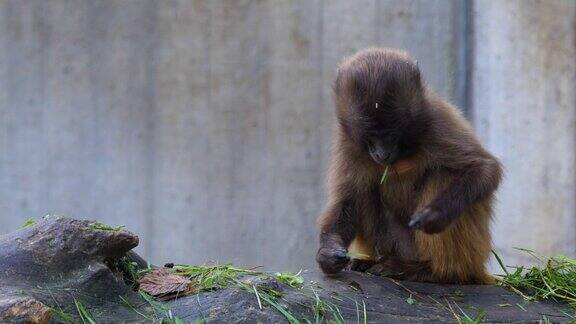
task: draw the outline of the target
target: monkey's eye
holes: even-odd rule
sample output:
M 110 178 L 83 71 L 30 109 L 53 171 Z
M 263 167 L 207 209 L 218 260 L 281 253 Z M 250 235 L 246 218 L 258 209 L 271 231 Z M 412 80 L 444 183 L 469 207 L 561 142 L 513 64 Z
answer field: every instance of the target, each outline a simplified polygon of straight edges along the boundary
M 369 138 L 366 142 L 366 145 L 369 151 L 373 151 L 375 150 L 377 145 L 376 144 L 377 140 L 373 138 Z
M 368 151 L 370 154 L 374 154 L 376 151 L 376 147 L 373 145 L 369 145 L 368 147 Z
M 385 138 L 390 137 L 390 132 L 382 128 L 377 128 L 379 129 L 375 129 L 370 132 L 370 141 L 372 142 L 376 142 L 377 140 L 381 140 Z
M 364 138 L 363 143 L 364 144 L 366 149 L 370 151 L 371 150 L 373 149 L 374 145 L 374 141 L 369 138 Z

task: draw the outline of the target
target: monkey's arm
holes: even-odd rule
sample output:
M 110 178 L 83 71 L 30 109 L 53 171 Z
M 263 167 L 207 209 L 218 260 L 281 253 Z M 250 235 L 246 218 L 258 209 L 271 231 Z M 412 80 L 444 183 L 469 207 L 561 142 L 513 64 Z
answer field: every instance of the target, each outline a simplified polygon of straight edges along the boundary
M 429 234 L 441 232 L 445 228 L 455 219 L 470 205 L 489 197 L 497 188 L 500 182 L 502 173 L 500 164 L 495 158 L 485 152 L 469 152 L 464 158 L 458 159 L 454 159 L 446 165 L 453 175 L 453 179 L 450 185 L 433 200 L 428 207 L 414 214 L 409 224 L 411 227 L 420 229 Z
M 347 256 L 347 249 L 356 235 L 357 229 L 357 222 L 355 218 L 354 205 L 354 200 L 351 198 L 344 198 L 330 203 L 321 216 L 320 248 L 317 253 L 316 259 L 324 273 L 335 273 L 343 269 L 351 259 Z

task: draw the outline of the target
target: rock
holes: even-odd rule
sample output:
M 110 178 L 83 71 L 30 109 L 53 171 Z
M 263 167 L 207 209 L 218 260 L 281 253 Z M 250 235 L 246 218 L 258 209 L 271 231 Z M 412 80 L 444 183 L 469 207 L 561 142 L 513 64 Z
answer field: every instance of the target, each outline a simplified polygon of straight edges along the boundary
M 114 265 L 127 253 L 141 267 L 147 263 L 131 251 L 138 243 L 138 237 L 128 231 L 104 227 L 90 222 L 55 216 L 43 219 L 28 227 L 0 237 L 0 322 L 37 323 L 80 321 L 88 317 L 100 323 L 123 322 L 179 321 L 193 323 L 198 321 L 243 323 L 266 322 L 287 322 L 292 315 L 298 321 L 309 320 L 313 322 L 318 318 L 356 323 L 361 322 L 455 322 L 466 315 L 489 322 L 536 321 L 547 319 L 554 322 L 569 320 L 566 305 L 552 302 L 525 302 L 522 297 L 499 286 L 447 285 L 405 282 L 354 272 L 345 272 L 329 278 L 315 271 L 304 272 L 305 287 L 293 288 L 275 279 L 273 275 L 249 275 L 239 278 L 241 283 L 224 288 L 181 297 L 167 302 L 156 301 L 135 291 L 124 280 L 122 275 Z M 273 305 L 266 300 L 266 296 L 253 292 L 256 287 L 261 291 L 268 291 L 279 296 Z
M 2 323 L 11 322 L 43 323 L 48 323 L 51 318 L 52 318 L 51 309 L 37 300 L 31 297 L 14 297 L 9 296 L 0 298 L 0 320 Z
M 30 226 L 0 237 L 0 305 L 0 317 L 2 321 L 46 323 L 51 319 L 58 322 L 57 313 L 70 314 L 78 320 L 76 304 L 85 305 L 92 310 L 94 317 L 105 323 L 113 319 L 140 320 L 141 316 L 121 305 L 123 297 L 128 303 L 143 304 L 140 296 L 124 283 L 122 276 L 115 273 L 105 264 L 109 261 L 119 258 L 138 245 L 138 237 L 126 231 L 98 230 L 94 222 L 76 220 L 58 216 L 51 216 L 41 220 Z

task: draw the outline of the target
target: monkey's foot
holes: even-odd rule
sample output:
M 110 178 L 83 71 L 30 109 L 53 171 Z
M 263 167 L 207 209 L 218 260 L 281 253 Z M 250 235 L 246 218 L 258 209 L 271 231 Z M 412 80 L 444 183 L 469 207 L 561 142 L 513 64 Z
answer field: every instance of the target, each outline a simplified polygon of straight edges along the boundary
M 382 261 L 374 264 L 368 268 L 365 272 L 375 275 L 380 276 L 384 276 L 388 277 L 397 278 L 398 279 L 403 277 L 401 271 L 398 271 L 398 269 L 390 264 L 391 263 L 384 261 L 383 263 Z
M 377 263 L 373 260 L 356 259 L 352 259 L 348 266 L 347 266 L 346 270 L 361 272 L 365 272 Z
M 366 272 L 375 275 L 384 276 L 402 280 L 417 281 L 432 281 L 432 274 L 428 262 L 408 260 L 392 257 L 384 258 L 379 260 L 372 266 L 366 270 Z

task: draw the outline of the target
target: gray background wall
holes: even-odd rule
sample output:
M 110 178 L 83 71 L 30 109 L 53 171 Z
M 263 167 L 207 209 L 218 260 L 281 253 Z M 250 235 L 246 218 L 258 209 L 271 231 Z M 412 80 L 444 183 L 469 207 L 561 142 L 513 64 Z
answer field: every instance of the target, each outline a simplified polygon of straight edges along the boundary
M 99 220 L 108 224 L 124 224 L 142 237 L 139 251 L 156 263 L 171 261 L 193 263 L 215 260 L 293 270 L 314 266 L 316 239 L 315 218 L 325 201 L 325 174 L 333 122 L 331 84 L 338 60 L 367 46 L 406 47 L 418 61 L 428 82 L 443 96 L 460 105 L 472 119 L 485 145 L 504 161 L 507 177 L 500 193 L 494 232 L 497 249 L 509 263 L 527 261 L 513 252 L 512 246 L 532 247 L 542 253 L 576 254 L 576 157 L 576 2 L 570 0 L 540 1 L 439 0 L 399 1 L 257 1 L 115 0 L 0 0 L 0 234 L 18 228 L 26 218 L 52 213 Z

